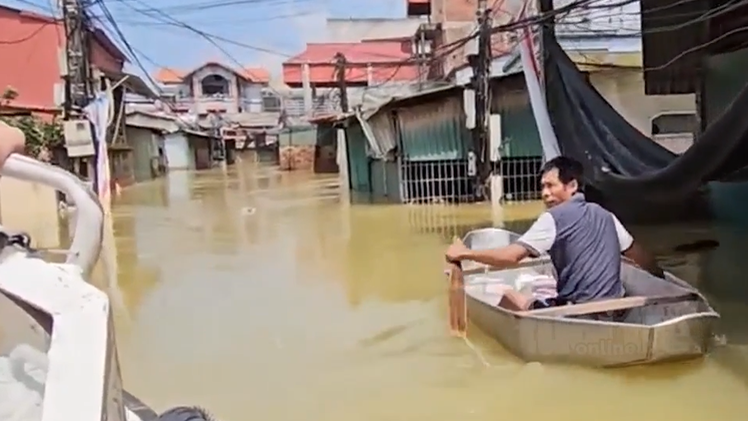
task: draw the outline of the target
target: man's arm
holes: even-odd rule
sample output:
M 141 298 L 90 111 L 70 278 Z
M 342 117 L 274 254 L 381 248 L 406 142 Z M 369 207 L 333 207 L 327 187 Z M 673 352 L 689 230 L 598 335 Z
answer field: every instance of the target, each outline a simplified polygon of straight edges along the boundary
M 555 240 L 556 232 L 555 222 L 550 213 L 546 212 L 540 216 L 525 234 L 514 243 L 497 249 L 481 250 L 467 250 L 463 259 L 475 261 L 487 265 L 500 268 L 506 268 L 514 266 L 527 257 L 537 257 L 549 251 Z
M 647 252 L 635 242 L 632 236 L 615 216 L 611 214 L 614 220 L 616 230 L 622 255 L 631 260 L 637 265 L 651 274 L 664 279 L 664 271 L 660 268 L 655 259 L 654 256 Z
M 0 120 L 0 169 L 12 153 L 23 153 L 25 146 L 25 136 L 21 130 L 8 125 L 4 122 Z

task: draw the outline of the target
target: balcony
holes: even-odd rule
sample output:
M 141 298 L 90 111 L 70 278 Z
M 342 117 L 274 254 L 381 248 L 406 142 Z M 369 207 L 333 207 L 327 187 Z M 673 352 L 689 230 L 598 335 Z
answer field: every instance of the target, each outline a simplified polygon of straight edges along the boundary
M 187 97 L 178 97 L 171 99 L 172 102 L 177 110 L 182 111 L 192 111 L 201 114 L 205 114 L 211 111 L 234 113 L 238 111 L 238 104 L 235 97 L 225 96 L 213 96 L 209 97 L 201 97 L 197 98 Z M 164 98 L 164 100 L 169 101 L 169 98 Z
M 230 113 L 234 113 L 238 112 L 238 102 L 236 97 L 220 95 L 214 95 L 212 96 L 205 96 L 197 98 L 195 102 L 196 107 L 195 111 L 199 114 L 205 114 L 213 111 Z

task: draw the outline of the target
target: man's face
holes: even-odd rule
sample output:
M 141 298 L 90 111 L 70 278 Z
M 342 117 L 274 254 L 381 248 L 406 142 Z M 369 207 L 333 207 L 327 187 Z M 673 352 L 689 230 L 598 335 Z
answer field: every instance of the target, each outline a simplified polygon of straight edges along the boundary
M 553 169 L 544 173 L 541 178 L 542 198 L 545 205 L 549 208 L 569 200 L 574 193 L 576 193 L 578 186 L 577 182 L 574 180 L 565 185 L 559 178 L 557 169 Z

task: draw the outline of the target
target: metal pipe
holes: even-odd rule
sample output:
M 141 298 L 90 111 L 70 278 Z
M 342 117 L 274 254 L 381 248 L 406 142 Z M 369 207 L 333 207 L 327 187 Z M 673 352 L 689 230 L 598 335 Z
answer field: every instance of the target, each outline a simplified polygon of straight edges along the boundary
M 13 153 L 8 159 L 0 171 L 0 175 L 26 181 L 39 183 L 53 188 L 64 193 L 73 203 L 76 207 L 75 218 L 75 228 L 69 253 L 66 259 L 66 263 L 76 265 L 82 268 L 83 273 L 89 273 L 99 256 L 101 245 L 104 214 L 101 205 L 91 189 L 75 176 L 61 168 L 40 162 L 34 159 Z

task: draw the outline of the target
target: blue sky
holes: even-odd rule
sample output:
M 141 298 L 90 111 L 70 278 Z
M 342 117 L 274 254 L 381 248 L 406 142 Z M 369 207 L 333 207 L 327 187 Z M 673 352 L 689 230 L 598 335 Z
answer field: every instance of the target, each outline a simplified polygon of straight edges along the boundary
M 267 67 L 277 74 L 280 63 L 288 56 L 301 52 L 306 42 L 335 41 L 325 39 L 324 24 L 326 18 L 405 17 L 405 0 L 155 0 L 103 0 L 107 6 L 122 32 L 135 51 L 139 53 L 142 64 L 151 73 L 157 66 L 167 66 L 187 69 L 207 60 L 221 61 L 234 67 L 239 63 Z M 260 51 L 214 39 L 218 47 L 213 45 L 203 37 L 188 29 L 163 23 L 167 16 L 198 30 L 267 51 Z M 23 9 L 35 9 L 39 12 L 50 13 L 55 0 L 2 0 L 3 4 Z M 141 75 L 136 64 L 131 63 L 129 70 Z M 94 8 L 94 15 L 102 16 L 100 9 Z M 152 8 L 160 10 L 167 15 L 157 13 Z

